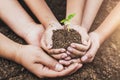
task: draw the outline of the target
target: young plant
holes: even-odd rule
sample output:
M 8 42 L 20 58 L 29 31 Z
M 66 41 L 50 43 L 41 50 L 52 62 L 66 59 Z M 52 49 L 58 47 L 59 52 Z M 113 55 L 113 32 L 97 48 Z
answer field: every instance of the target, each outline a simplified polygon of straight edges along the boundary
M 70 23 L 71 19 L 75 16 L 75 13 L 68 15 L 68 17 L 60 21 L 62 23 L 67 27 L 68 31 L 70 30 Z

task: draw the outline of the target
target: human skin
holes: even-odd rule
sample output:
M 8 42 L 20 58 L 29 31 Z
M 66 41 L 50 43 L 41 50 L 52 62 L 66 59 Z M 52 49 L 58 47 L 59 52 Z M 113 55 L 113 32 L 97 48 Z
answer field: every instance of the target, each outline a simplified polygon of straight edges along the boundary
M 72 1 L 68 0 L 67 3 L 68 1 L 67 10 L 67 17 L 68 15 L 69 14 L 73 12 L 76 12 L 76 17 L 72 19 L 74 20 L 70 22 L 72 23 L 70 24 L 74 24 L 75 22 L 75 25 L 79 25 L 78 28 L 79 30 L 79 26 L 83 27 L 85 29 L 84 32 L 87 32 L 85 33 L 88 34 L 89 28 L 90 30 L 91 25 L 93 22 L 98 11 L 103 0 L 95 0 L 97 1 L 91 0 L 86 0 L 86 2 L 83 0 L 74 0 L 76 1 L 70 0 Z M 74 43 L 73 42 L 69 48 L 68 46 L 68 51 L 72 52 L 72 54 L 76 54 L 76 53 L 81 55 L 81 50 L 82 48 L 83 50 L 85 46 L 83 46 L 83 49 L 81 46 L 81 44 Z M 85 35 L 81 33 L 81 39 L 82 37 L 84 41 L 85 40 Z M 71 6 L 74 6 L 74 8 L 71 8 Z M 89 47 L 87 47 L 86 49 L 87 51 Z M 76 49 L 75 51 L 75 47 L 76 45 Z M 88 39 L 87 39 L 88 41 L 90 40 Z M 86 34 L 86 36 L 87 38 L 87 36 Z
M 36 46 L 40 46 L 40 40 L 42 35 L 44 31 L 44 27 L 42 25 L 38 24 L 36 24 L 33 20 L 25 11 L 18 2 L 17 0 L 11 0 L 13 1 L 7 0 L 0 0 L 0 14 L 1 18 L 14 32 L 21 37 L 28 43 Z
M 26 40 L 26 42 L 32 45 L 39 46 L 40 48 L 40 41 L 42 34 L 44 30 L 43 26 L 39 24 L 34 23 L 34 22 L 31 18 L 23 9 L 18 2 L 19 1 L 14 0 L 10 1 L 11 0 L 5 0 L 3 1 L 1 0 L 0 3 L 1 1 L 0 6 L 0 16 L 3 21 L 7 23 L 10 28 L 21 37 L 25 40 Z M 28 64 L 27 66 L 29 66 Z
M 90 48 L 86 54 L 87 55 L 85 55 L 80 59 L 84 62 L 92 62 L 97 51 L 100 45 L 116 30 L 116 28 L 120 26 L 120 1 L 117 5 L 111 12 L 103 22 L 96 30 L 91 33 L 90 32 L 90 36 L 94 37 L 90 40 L 92 40 L 92 44 Z M 97 47 L 94 46 L 97 45 Z
M 72 24 L 81 25 L 83 14 L 85 4 L 86 0 L 67 0 L 67 4 L 66 9 L 67 9 L 66 14 L 66 19 L 69 14 L 73 14 L 74 12 L 75 16 L 72 18 L 71 22 Z
M 91 46 L 90 47 L 84 56 L 82 56 L 81 61 L 84 63 L 88 62 L 92 62 L 94 58 L 97 51 L 102 43 L 113 33 L 118 26 L 120 26 L 120 10 L 119 12 L 120 7 L 120 3 L 118 3 L 118 4 L 111 12 L 103 22 L 97 29 L 90 33 L 89 32 L 89 37 L 91 41 Z M 89 25 L 88 28 L 89 30 Z M 92 22 L 91 20 L 90 22 Z
M 6 37 L 2 34 L 0 32 L 0 56 L 7 59 L 17 62 L 19 64 L 20 64 L 33 73 L 37 76 L 41 78 L 46 77 L 58 77 L 63 76 L 74 73 L 74 71 L 78 70 L 82 65 L 77 63 L 71 65 L 59 72 L 60 71 L 55 71 L 58 67 L 59 66 L 56 66 L 60 64 L 55 60 L 49 56 L 41 49 L 35 46 L 29 45 L 22 45 L 14 42 Z M 60 66 L 59 68 L 61 68 Z
M 85 6 L 82 20 L 81 25 L 82 27 L 86 28 L 87 32 L 89 31 L 94 20 L 96 16 L 101 5 L 103 1 L 104 0 L 86 0 L 86 2 Z
M 52 40 L 53 30 L 62 29 L 64 28 L 58 21 L 48 6 L 45 1 L 46 0 L 34 0 L 36 1 L 30 0 L 25 0 L 26 4 L 28 5 L 31 10 L 42 24 L 43 26 L 44 24 L 45 31 L 42 38 L 41 43 L 42 48 L 48 52 L 48 54 L 49 54 L 53 57 L 57 59 L 62 59 L 68 57 L 65 53 L 66 50 L 64 48 L 56 49 L 52 49 L 52 44 L 53 46 Z
M 97 1 L 93 0 L 85 0 L 87 1 L 79 0 L 74 0 L 76 1 L 71 0 L 67 0 L 67 6 L 68 4 L 67 9 L 66 17 L 71 13 L 76 12 L 77 14 L 76 16 L 78 17 L 74 17 L 72 21 L 71 20 L 71 24 L 74 24 L 75 26 L 78 25 L 79 27 L 83 27 L 88 35 L 88 32 L 93 22 L 100 7 L 103 1 L 104 0 L 95 0 Z M 85 55 L 86 52 L 90 46 L 88 45 L 86 46 L 80 45 L 82 44 L 72 43 L 71 46 L 68 47 L 68 53 L 72 55 L 74 54 L 75 57 L 75 55 L 78 56 Z M 89 36 L 88 43 L 89 44 L 90 38 Z M 68 64 L 68 63 L 63 61 L 63 62 Z M 85 51 L 85 52 L 81 52 L 81 51 Z M 84 34 L 83 36 L 85 37 Z M 70 60 L 69 62 L 71 62 Z M 79 5 L 80 4 L 82 5 Z M 72 7 L 73 6 L 75 7 Z
M 35 23 L 33 21 L 28 15 L 22 8 L 18 2 L 19 1 L 12 0 L 14 1 L 4 0 L 0 5 L 0 16 L 2 20 L 8 24 L 9 27 L 21 37 L 27 41 L 25 42 L 33 45 L 25 45 L 21 45 L 14 42 L 8 39 L 0 33 L 0 56 L 7 59 L 12 60 L 22 65 L 30 71 L 39 77 L 51 77 L 64 76 L 70 74 L 71 74 L 83 65 L 80 64 L 73 64 L 69 66 L 69 67 L 64 70 L 63 70 L 63 66 L 60 64 L 55 60 L 49 56 L 40 48 L 36 47 L 35 46 L 38 46 L 40 47 L 40 40 L 41 34 L 44 30 L 43 26 Z M 48 62 L 46 61 L 50 61 L 53 63 L 51 64 Z M 25 58 L 29 56 L 29 60 L 28 58 Z M 57 73 L 59 72 L 56 71 L 60 71 L 62 72 Z M 44 68 L 43 65 L 46 65 Z M 30 67 L 30 65 L 32 66 L 34 67 Z M 34 45 L 36 45 L 34 46 L 31 46 Z M 8 13 L 9 11 L 9 15 Z M 17 12 L 19 13 L 16 13 Z M 15 13 L 17 14 L 14 14 Z M 10 15 L 12 16 L 9 16 Z M 39 63 L 41 64 L 38 64 Z M 47 72 L 49 73 L 46 73 Z

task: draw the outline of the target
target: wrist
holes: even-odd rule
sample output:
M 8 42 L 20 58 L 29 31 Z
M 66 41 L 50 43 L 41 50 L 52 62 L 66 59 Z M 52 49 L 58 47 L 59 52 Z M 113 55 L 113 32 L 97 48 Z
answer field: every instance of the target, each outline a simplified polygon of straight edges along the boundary
M 98 35 L 100 34 L 95 31 L 94 31 L 90 33 L 89 36 L 92 35 L 93 35 L 96 41 L 97 41 L 97 45 L 98 47 L 102 44 L 100 35 Z
M 26 36 L 29 32 L 32 27 L 35 27 L 33 25 L 37 24 L 36 23 L 31 21 L 32 22 L 27 23 L 23 25 L 22 24 L 20 28 L 17 28 L 19 29 L 14 31 L 20 36 L 20 37 L 25 38 Z
M 46 28 L 53 27 L 62 27 L 60 23 L 57 21 L 50 21 L 48 25 L 47 24 Z
M 36 32 L 40 31 L 41 33 L 44 32 L 44 27 L 39 24 L 33 23 L 29 23 L 28 27 L 27 25 L 24 31 L 23 31 L 21 36 L 26 42 L 29 38 L 29 35 L 34 34 Z
M 17 51 L 20 44 L 17 43 L 11 40 L 4 36 L 5 35 L 0 34 L 0 57 L 2 57 L 10 60 L 15 61 L 15 56 L 17 55 Z
M 12 60 L 19 64 L 21 64 L 21 60 L 20 57 L 22 56 L 20 56 L 23 46 L 24 45 L 18 44 L 17 44 L 16 48 L 14 53 L 15 53 L 12 59 L 14 59 Z
M 74 28 L 75 27 L 79 27 L 83 29 L 84 31 L 88 33 L 88 30 L 84 27 L 80 25 L 76 24 L 70 23 L 70 26 Z
M 100 45 L 101 44 L 104 42 L 104 35 L 103 35 L 98 31 L 96 30 L 94 31 L 97 35 L 98 33 Z

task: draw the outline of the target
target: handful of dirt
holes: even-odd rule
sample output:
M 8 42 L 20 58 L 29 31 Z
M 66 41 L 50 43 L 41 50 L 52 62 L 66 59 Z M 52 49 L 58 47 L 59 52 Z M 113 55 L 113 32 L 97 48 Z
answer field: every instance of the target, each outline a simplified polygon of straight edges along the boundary
M 60 48 L 64 48 L 67 49 L 68 45 L 69 47 L 71 43 L 77 43 L 81 44 L 81 37 L 79 33 L 75 30 L 74 29 L 70 29 L 69 31 L 66 29 L 58 29 L 60 30 L 55 30 L 54 29 L 52 38 L 53 42 L 53 47 L 52 48 L 56 49 Z

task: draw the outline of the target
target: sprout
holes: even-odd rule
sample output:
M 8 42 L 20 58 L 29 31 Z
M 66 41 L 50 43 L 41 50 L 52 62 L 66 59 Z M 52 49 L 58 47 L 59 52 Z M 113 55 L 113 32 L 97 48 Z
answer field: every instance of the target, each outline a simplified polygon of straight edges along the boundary
M 76 15 L 75 13 L 73 14 L 68 15 L 68 17 L 60 21 L 62 23 L 66 26 L 67 26 L 68 32 L 70 28 L 70 23 L 71 19 Z

